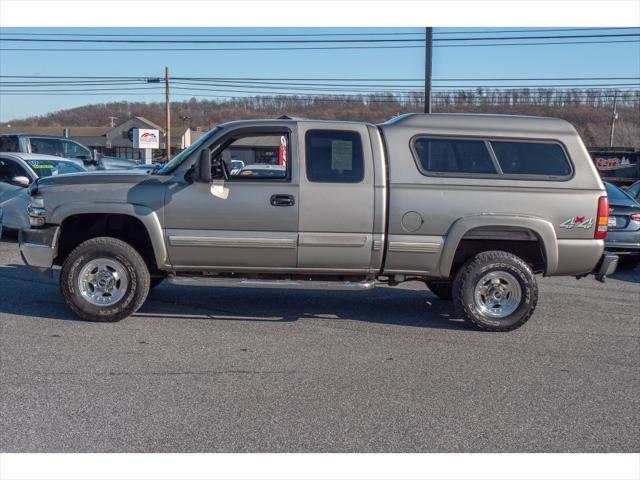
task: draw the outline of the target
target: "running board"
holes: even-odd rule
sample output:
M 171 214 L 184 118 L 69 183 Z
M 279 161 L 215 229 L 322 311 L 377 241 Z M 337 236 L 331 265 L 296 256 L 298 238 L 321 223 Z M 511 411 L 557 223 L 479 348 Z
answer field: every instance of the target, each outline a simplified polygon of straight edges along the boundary
M 189 286 L 199 286 L 249 288 L 272 288 L 295 289 L 318 290 L 337 290 L 360 291 L 372 289 L 377 282 L 373 279 L 355 282 L 341 281 L 305 280 L 281 279 L 261 279 L 239 278 L 217 277 L 202 277 L 176 276 L 170 275 L 167 279 L 169 283 L 176 285 Z

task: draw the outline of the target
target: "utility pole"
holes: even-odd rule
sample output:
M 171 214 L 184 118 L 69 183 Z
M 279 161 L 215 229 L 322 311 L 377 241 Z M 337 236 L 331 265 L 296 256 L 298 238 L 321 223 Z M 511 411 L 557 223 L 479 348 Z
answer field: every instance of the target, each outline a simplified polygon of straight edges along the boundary
M 615 124 L 615 123 L 618 118 L 617 107 L 617 93 L 614 94 L 614 99 L 612 116 L 611 120 L 610 137 L 610 147 L 613 147 L 614 138 Z
M 169 69 L 168 65 L 165 69 L 165 99 L 166 103 L 165 120 L 166 126 L 165 133 L 166 153 L 168 162 L 171 158 L 171 129 L 170 106 L 170 98 L 169 75 Z
M 424 94 L 425 98 L 424 109 L 424 113 L 432 113 L 432 51 L 433 31 L 433 27 L 426 27 L 425 34 L 425 79 Z

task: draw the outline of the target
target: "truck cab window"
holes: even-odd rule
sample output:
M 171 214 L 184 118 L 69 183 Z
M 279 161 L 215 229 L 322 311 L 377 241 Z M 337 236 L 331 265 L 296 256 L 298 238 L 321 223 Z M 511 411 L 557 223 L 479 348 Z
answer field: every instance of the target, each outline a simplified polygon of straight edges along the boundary
M 362 142 L 359 133 L 353 131 L 331 130 L 309 130 L 306 134 L 306 169 L 307 179 L 311 182 L 338 183 L 360 183 L 364 177 L 364 164 Z
M 283 179 L 288 177 L 289 163 L 288 133 L 282 132 L 275 133 L 246 135 L 235 139 L 229 144 L 217 155 L 226 165 L 231 179 L 251 180 L 256 179 Z

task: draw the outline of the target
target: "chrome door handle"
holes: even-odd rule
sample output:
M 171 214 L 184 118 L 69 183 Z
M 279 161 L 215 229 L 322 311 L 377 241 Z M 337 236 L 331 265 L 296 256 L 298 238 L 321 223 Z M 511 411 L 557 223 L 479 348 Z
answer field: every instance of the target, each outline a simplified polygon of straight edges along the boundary
M 276 206 L 295 206 L 295 199 L 293 195 L 283 194 L 275 194 L 271 196 L 270 201 L 271 205 Z

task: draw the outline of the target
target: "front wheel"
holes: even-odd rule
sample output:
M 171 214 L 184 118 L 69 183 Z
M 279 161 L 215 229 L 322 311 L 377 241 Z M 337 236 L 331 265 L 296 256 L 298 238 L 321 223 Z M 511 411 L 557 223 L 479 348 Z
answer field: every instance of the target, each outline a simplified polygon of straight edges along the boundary
M 146 299 L 150 286 L 150 275 L 146 264 L 138 252 L 128 244 L 118 239 L 109 237 L 97 237 L 84 242 L 74 249 L 64 262 L 60 278 L 60 288 L 66 303 L 76 315 L 86 320 L 100 322 L 114 322 L 125 318 L 139 309 Z
M 478 254 L 461 267 L 456 275 L 453 286 L 453 295 L 455 304 L 467 324 L 476 329 L 487 331 L 508 331 L 520 327 L 531 317 L 537 304 L 538 290 L 536 279 L 529 265 L 519 257 L 504 251 L 487 251 Z

